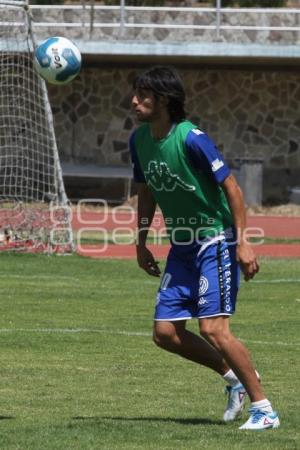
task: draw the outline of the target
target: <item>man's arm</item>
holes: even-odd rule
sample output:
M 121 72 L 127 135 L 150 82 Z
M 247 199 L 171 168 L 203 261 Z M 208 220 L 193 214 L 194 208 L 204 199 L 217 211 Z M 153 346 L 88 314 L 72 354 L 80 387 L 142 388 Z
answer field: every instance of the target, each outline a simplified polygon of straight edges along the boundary
M 150 275 L 155 276 L 159 276 L 161 272 L 151 252 L 146 248 L 146 243 L 148 232 L 154 216 L 156 207 L 156 203 L 152 194 L 148 186 L 144 183 L 138 183 L 138 208 L 137 231 L 138 232 L 136 245 L 137 259 L 139 266 L 144 270 Z
M 221 184 L 225 194 L 233 216 L 234 222 L 237 232 L 237 259 L 244 274 L 245 281 L 252 279 L 259 270 L 259 266 L 254 252 L 247 240 L 245 235 L 246 223 L 246 214 L 242 192 L 234 176 L 230 174 Z

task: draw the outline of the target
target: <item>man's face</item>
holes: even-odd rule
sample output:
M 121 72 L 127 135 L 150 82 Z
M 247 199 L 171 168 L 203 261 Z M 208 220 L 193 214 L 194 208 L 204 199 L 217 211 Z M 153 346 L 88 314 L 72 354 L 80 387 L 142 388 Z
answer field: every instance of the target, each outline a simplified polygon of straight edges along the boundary
M 134 94 L 132 100 L 132 105 L 135 112 L 138 120 L 142 122 L 150 122 L 154 120 L 159 118 L 161 114 L 163 105 L 162 97 L 158 98 L 155 97 L 152 91 L 142 89 L 138 89 Z

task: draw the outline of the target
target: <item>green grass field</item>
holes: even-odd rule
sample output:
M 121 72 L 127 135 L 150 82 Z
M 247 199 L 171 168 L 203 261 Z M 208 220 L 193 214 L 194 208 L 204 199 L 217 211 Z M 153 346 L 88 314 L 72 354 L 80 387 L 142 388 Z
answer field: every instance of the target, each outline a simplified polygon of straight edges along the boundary
M 135 261 L 92 260 L 76 256 L 1 255 L 2 269 L 0 274 L 1 296 L 0 337 L 1 341 L 0 392 L 0 449 L 28 450 L 84 450 L 91 449 L 118 450 L 151 449 L 156 450 L 225 449 L 296 449 L 299 444 L 299 353 L 300 261 L 263 260 L 260 274 L 252 283 L 242 283 L 237 314 L 232 320 L 232 327 L 237 336 L 244 341 L 252 352 L 268 395 L 280 413 L 282 425 L 280 429 L 256 433 L 239 431 L 237 423 L 223 425 L 221 419 L 226 400 L 223 394 L 224 383 L 221 378 L 208 370 L 158 349 L 151 342 L 152 315 L 158 280 L 149 277 L 137 268 Z M 196 322 L 191 322 L 188 328 L 196 330 Z

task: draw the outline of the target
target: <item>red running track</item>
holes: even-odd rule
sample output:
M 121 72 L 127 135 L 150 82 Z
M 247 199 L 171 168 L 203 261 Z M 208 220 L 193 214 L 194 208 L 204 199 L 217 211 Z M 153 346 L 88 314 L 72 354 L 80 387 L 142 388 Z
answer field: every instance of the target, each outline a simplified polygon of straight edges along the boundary
M 103 228 L 110 232 L 117 227 L 121 227 L 134 229 L 136 222 L 136 216 L 134 212 L 130 213 L 119 212 L 116 207 L 116 211 L 102 212 L 88 212 L 78 213 L 74 212 L 72 223 L 74 230 L 78 230 L 81 228 Z M 248 227 L 259 228 L 263 230 L 266 237 L 275 238 L 300 238 L 300 217 L 268 216 L 249 216 L 247 220 Z M 164 229 L 164 224 L 163 219 L 160 214 L 156 214 L 152 227 L 155 229 Z
M 108 245 L 105 247 L 98 245 L 85 245 L 80 247 L 77 251 L 80 255 L 95 258 L 106 258 L 129 259 L 135 258 L 135 245 Z M 255 246 L 255 251 L 257 256 L 266 256 L 276 258 L 300 258 L 300 244 L 262 244 Z M 148 247 L 156 259 L 163 259 L 168 255 L 169 245 L 149 245 Z
M 273 238 L 300 238 L 300 217 L 269 216 L 249 216 L 247 219 L 247 223 L 248 227 L 253 227 L 262 228 L 266 237 Z
M 135 212 L 126 213 L 122 212 L 116 207 L 113 211 L 99 212 L 84 212 L 80 214 L 73 213 L 73 226 L 76 231 L 81 228 L 90 229 L 104 229 L 110 232 L 116 228 L 123 228 L 134 229 L 136 222 Z M 265 237 L 276 238 L 300 239 L 300 217 L 268 216 L 249 216 L 247 223 L 248 227 L 258 229 L 263 232 Z M 127 259 L 135 258 L 135 249 L 134 245 L 102 245 L 83 245 L 78 248 L 78 253 L 82 255 L 97 258 L 114 258 Z M 261 244 L 255 246 L 255 251 L 258 256 L 267 256 L 277 258 L 296 258 L 300 257 L 300 244 Z M 169 246 L 165 245 L 160 246 L 148 245 L 156 258 L 165 258 L 168 252 Z M 162 230 L 164 226 L 163 220 L 161 215 L 157 214 L 153 226 L 157 230 Z

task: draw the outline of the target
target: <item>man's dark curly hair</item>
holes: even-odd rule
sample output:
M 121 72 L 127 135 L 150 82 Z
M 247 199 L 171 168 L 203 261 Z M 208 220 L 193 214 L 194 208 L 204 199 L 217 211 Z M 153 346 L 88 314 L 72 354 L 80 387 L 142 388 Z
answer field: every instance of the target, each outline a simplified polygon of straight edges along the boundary
M 186 114 L 184 109 L 185 97 L 185 93 L 182 82 L 176 71 L 170 67 L 164 66 L 154 66 L 136 77 L 133 83 L 133 88 L 137 91 L 142 89 L 152 91 L 156 98 L 162 96 L 168 99 L 168 111 L 172 121 L 178 123 L 186 119 Z

